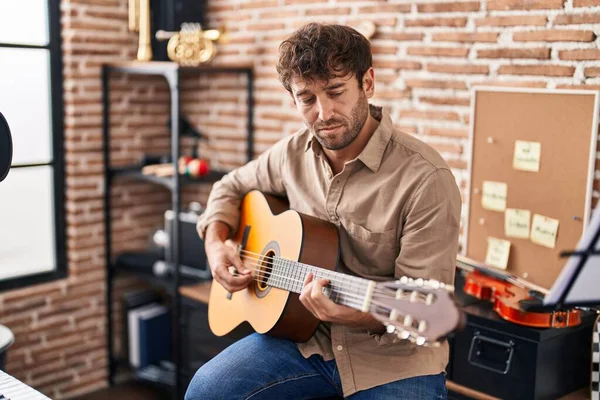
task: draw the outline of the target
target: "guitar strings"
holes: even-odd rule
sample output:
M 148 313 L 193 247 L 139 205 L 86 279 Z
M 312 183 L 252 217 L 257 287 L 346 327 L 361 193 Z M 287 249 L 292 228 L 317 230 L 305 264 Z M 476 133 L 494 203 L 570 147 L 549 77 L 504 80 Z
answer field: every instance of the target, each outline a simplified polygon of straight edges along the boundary
M 277 282 L 276 283 L 277 278 L 281 283 L 288 284 L 292 284 L 297 286 L 297 290 L 301 290 L 303 284 L 303 280 L 293 278 L 283 275 L 275 273 L 270 273 L 268 277 L 262 276 L 258 279 L 256 279 L 257 282 L 265 284 L 269 284 L 269 279 L 273 278 L 271 281 L 270 286 L 274 286 Z M 346 301 L 356 302 L 357 305 L 362 303 L 364 300 L 364 295 L 360 295 L 359 293 L 348 292 L 343 290 L 338 290 L 334 287 L 331 288 L 334 293 L 345 297 L 347 299 L 341 299 Z M 251 268 L 253 267 L 259 267 L 259 264 L 245 264 Z M 260 268 L 253 269 L 257 274 L 261 272 Z
M 332 284 L 332 290 L 340 294 L 348 297 L 352 297 L 361 304 L 364 300 L 364 295 L 357 293 L 349 292 L 341 290 L 335 290 Z M 280 279 L 284 279 L 288 281 L 287 283 L 299 284 L 297 283 L 303 284 L 304 280 L 294 278 L 284 275 L 274 273 L 270 273 L 269 275 Z M 376 294 L 391 296 L 396 292 L 392 289 L 381 289 L 373 292 Z M 375 298 L 370 301 L 374 304 L 384 308 L 393 309 L 393 307 L 387 305 L 376 300 Z M 265 284 L 269 281 L 269 277 L 263 278 L 257 281 Z M 258 263 L 248 263 L 247 266 L 258 267 L 262 264 Z M 361 278 L 349 276 L 350 278 L 359 279 L 364 279 Z M 256 268 L 255 271 L 261 271 L 260 269 Z M 270 261 L 266 261 L 266 263 L 274 263 Z M 261 260 L 256 258 L 252 258 L 255 260 Z M 356 286 L 355 284 L 351 284 L 351 286 Z M 358 288 L 361 289 L 367 289 L 366 288 Z M 408 290 L 409 293 L 413 291 Z M 410 296 L 405 295 L 406 298 Z M 341 285 L 336 285 L 339 286 L 341 289 Z M 396 299 L 395 296 L 392 298 Z
M 264 264 L 266 268 L 256 269 L 260 271 L 266 271 L 270 276 L 274 276 L 278 278 L 283 278 L 289 280 L 294 283 L 304 283 L 304 278 L 298 279 L 294 277 L 290 277 L 279 274 L 274 274 L 272 273 L 274 266 L 278 266 L 275 261 L 255 257 L 245 256 L 246 259 L 250 259 L 256 261 L 253 266 L 259 267 Z M 340 274 L 340 275 L 349 277 L 349 281 L 345 282 L 341 282 L 342 284 L 334 285 L 337 286 L 342 287 L 342 285 L 348 284 L 348 289 L 366 290 L 369 281 L 363 278 L 353 277 L 354 276 Z M 324 278 L 330 280 L 333 289 L 334 284 L 339 282 L 333 280 L 336 278 Z M 338 274 L 337 272 L 322 269 L 324 272 Z M 316 280 L 317 271 L 309 271 L 312 272 Z M 302 264 L 308 266 L 308 268 L 319 268 L 317 267 L 313 267 L 306 264 Z M 360 295 L 360 292 L 355 294 Z M 345 294 L 349 294 L 347 291 Z
M 277 279 L 283 279 L 287 281 L 286 283 L 303 286 L 304 279 L 298 279 L 284 275 L 273 273 L 273 267 L 266 267 L 260 270 L 261 263 L 257 262 L 250 266 L 257 267 L 255 271 L 268 271 L 270 276 L 272 276 Z M 364 294 L 350 292 L 342 290 L 343 286 L 334 284 L 335 282 L 330 279 L 331 285 L 331 290 L 340 294 L 353 297 L 360 300 L 361 305 L 364 300 Z M 351 289 L 366 290 L 367 279 L 345 275 L 354 280 L 354 282 L 349 283 Z M 380 295 L 395 298 L 395 290 L 386 288 L 380 289 L 376 287 L 373 291 L 373 295 Z M 268 282 L 269 277 L 261 277 L 260 282 L 264 284 Z M 256 261 L 261 261 L 260 258 L 246 256 L 245 258 L 252 259 Z M 268 260 L 263 260 L 264 264 L 275 264 L 274 262 Z M 322 269 L 323 271 L 338 274 L 337 272 Z M 307 264 L 302 264 L 312 268 L 319 268 L 317 267 L 313 267 Z M 406 290 L 406 292 L 412 293 L 415 290 Z M 360 280 L 365 282 L 356 282 L 356 280 Z M 405 293 L 403 297 L 409 297 Z M 334 287 L 338 286 L 339 290 Z M 383 305 L 379 302 L 378 305 Z
M 358 293 L 354 293 L 336 290 L 332 288 L 333 292 L 348 298 L 346 300 L 347 303 L 356 305 L 359 309 L 363 303 L 365 298 L 366 297 Z M 288 277 L 284 275 L 280 275 L 275 273 L 271 273 L 269 277 L 273 277 L 286 280 L 290 283 L 296 284 L 300 283 L 301 285 L 304 281 Z M 371 304 L 390 310 L 390 311 L 395 308 L 372 298 L 371 300 Z M 269 278 L 264 278 L 256 280 L 264 284 L 268 284 Z M 259 264 L 245 264 L 248 266 L 253 267 L 260 266 Z M 258 268 L 253 271 L 260 271 Z M 276 287 L 272 283 L 270 286 Z M 382 293 L 376 293 L 379 294 L 384 294 Z M 330 296 L 329 298 L 333 300 Z M 396 299 L 395 297 L 392 298 Z
M 279 257 L 275 259 L 286 261 L 290 261 L 311 268 L 321 269 L 326 274 L 337 274 L 348 277 L 348 282 L 342 282 L 343 285 L 347 283 L 351 286 L 350 289 L 358 289 L 365 290 L 368 284 L 369 280 L 362 278 L 344 274 L 334 271 L 327 270 L 322 268 L 313 266 L 292 260 L 289 260 Z M 253 257 L 246 255 L 243 257 L 259 261 L 264 260 L 265 267 L 264 270 L 268 271 L 273 269 L 273 267 L 265 266 L 271 264 L 277 266 L 275 261 L 270 261 L 268 257 L 265 257 L 261 254 L 242 249 L 241 252 L 252 255 Z M 373 293 L 387 294 L 390 289 L 380 289 L 376 287 Z M 328 279 L 332 282 L 332 278 L 324 278 Z M 314 276 L 316 272 L 311 271 Z M 259 262 L 256 266 L 260 266 Z

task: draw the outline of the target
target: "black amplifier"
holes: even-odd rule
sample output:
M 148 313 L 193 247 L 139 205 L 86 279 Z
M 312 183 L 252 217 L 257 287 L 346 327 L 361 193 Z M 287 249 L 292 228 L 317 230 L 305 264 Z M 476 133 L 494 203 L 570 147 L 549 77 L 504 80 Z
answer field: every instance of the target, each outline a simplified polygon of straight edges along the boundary
M 544 329 L 527 327 L 504 320 L 493 310 L 491 302 L 478 300 L 461 292 L 465 281 L 457 270 L 456 279 L 456 295 L 467 315 L 467 324 L 463 331 L 455 333 L 450 340 L 451 352 L 448 378 L 455 383 L 503 399 L 555 399 L 589 385 L 591 372 L 591 345 L 593 325 L 596 317 L 595 312 L 583 313 L 581 325 L 570 328 L 552 328 Z

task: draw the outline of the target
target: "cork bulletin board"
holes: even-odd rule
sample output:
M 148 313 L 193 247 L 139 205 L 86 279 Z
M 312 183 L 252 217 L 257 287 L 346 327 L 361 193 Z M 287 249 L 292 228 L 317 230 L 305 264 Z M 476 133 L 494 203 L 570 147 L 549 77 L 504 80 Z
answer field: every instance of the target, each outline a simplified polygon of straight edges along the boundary
M 600 91 L 496 88 L 477 87 L 472 92 L 469 173 L 469 199 L 465 224 L 465 256 L 483 264 L 494 251 L 498 252 L 501 265 L 493 266 L 549 290 L 567 260 L 559 257 L 561 251 L 574 249 L 589 221 L 591 213 L 591 200 L 596 158 L 599 97 Z M 510 228 L 505 226 L 507 214 Z

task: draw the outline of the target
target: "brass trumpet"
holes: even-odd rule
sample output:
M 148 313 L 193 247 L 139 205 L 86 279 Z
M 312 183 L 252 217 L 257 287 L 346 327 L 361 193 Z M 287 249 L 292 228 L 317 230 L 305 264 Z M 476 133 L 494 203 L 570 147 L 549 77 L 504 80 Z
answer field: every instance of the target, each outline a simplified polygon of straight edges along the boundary
M 226 39 L 226 33 L 214 29 L 203 31 L 200 23 L 182 23 L 180 32 L 169 32 L 162 30 L 156 31 L 156 38 L 159 40 L 169 40 L 167 47 L 167 52 L 169 59 L 185 66 L 195 66 L 210 61 L 214 56 L 216 51 L 215 41 L 224 42 Z
M 151 45 L 150 9 L 150 0 L 129 0 L 129 31 L 139 32 L 139 39 L 137 56 L 137 60 L 144 61 L 152 60 L 153 56 Z

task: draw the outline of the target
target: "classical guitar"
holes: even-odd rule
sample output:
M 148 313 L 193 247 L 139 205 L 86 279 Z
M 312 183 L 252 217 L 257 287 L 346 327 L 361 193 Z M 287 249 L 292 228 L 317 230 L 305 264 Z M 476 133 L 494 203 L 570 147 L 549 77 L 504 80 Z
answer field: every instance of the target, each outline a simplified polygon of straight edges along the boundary
M 317 280 L 324 278 L 330 281 L 324 293 L 334 302 L 365 312 L 371 313 L 387 327 L 387 331 L 420 345 L 438 345 L 443 338 L 464 324 L 464 313 L 455 303 L 452 293 L 452 286 L 436 281 L 404 277 L 398 280 L 379 282 L 336 272 L 339 255 L 337 227 L 332 223 L 288 209 L 283 201 L 255 190 L 245 195 L 242 201 L 239 228 L 232 238 L 245 265 L 253 271 L 253 281 L 248 288 L 230 294 L 216 280 L 212 283 L 209 301 L 208 318 L 210 328 L 215 335 L 221 336 L 230 332 L 242 322 L 247 321 L 255 331 L 300 342 L 308 341 L 320 323 L 302 304 L 299 299 L 305 277 L 311 271 Z

